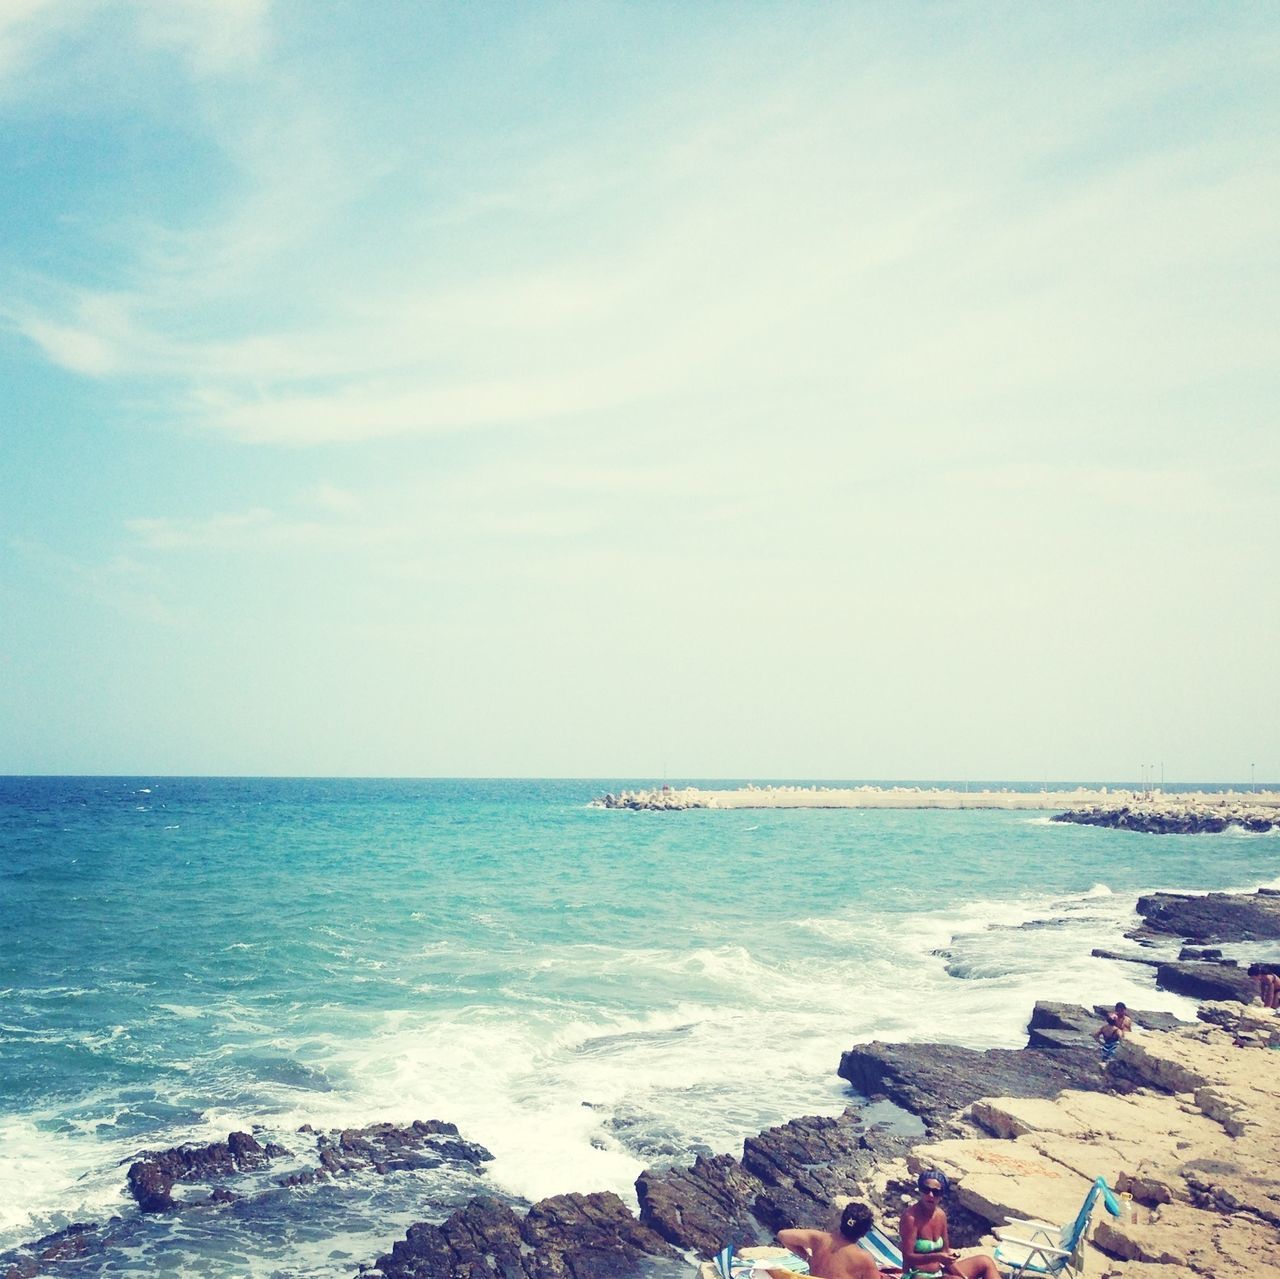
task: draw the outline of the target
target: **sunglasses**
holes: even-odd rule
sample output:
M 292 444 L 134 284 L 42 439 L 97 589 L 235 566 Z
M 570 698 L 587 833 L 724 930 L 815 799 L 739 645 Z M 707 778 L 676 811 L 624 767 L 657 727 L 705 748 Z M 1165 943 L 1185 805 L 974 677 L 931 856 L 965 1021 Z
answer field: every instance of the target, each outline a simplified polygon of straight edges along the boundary
M 941 1187 L 925 1185 L 921 1187 L 921 1193 L 925 1195 L 931 1195 L 940 1197 L 945 1193 Z

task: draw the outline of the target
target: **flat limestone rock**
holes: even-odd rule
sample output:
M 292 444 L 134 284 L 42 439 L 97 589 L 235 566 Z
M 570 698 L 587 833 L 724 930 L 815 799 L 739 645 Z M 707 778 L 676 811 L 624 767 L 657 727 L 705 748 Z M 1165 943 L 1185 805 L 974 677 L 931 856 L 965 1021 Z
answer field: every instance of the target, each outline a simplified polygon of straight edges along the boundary
M 1007 1140 L 1034 1133 L 1103 1141 L 1117 1147 L 1134 1146 L 1147 1151 L 1158 1151 L 1173 1159 L 1181 1151 L 1207 1147 L 1221 1138 L 1221 1126 L 1194 1108 L 1167 1094 L 1151 1092 L 1123 1095 L 1068 1090 L 1052 1100 L 1017 1098 L 987 1098 L 973 1104 L 969 1113 L 974 1122 L 990 1134 Z
M 948 1139 L 917 1148 L 907 1161 L 915 1174 L 930 1166 L 939 1168 L 953 1181 L 953 1197 L 963 1206 L 993 1224 L 1001 1224 L 1009 1217 L 1064 1222 L 1074 1218 L 1089 1188 L 1090 1180 L 1022 1143 L 988 1139 Z
M 1250 1279 L 1280 1273 L 1280 1238 L 1275 1230 L 1244 1214 L 1217 1215 L 1176 1204 L 1161 1208 L 1157 1214 L 1140 1210 L 1138 1222 L 1119 1222 L 1104 1216 L 1094 1230 L 1093 1243 L 1110 1255 L 1126 1262 L 1144 1263 L 1143 1268 L 1124 1266 L 1125 1277 L 1148 1274 L 1146 1266 L 1157 1267 L 1167 1273 L 1170 1267 L 1179 1267 L 1179 1274 L 1195 1273 L 1212 1276 L 1216 1279 Z
M 1003 1138 L 936 1142 L 913 1149 L 909 1162 L 915 1168 L 936 1164 L 955 1179 L 954 1201 L 996 1223 L 1006 1214 L 1064 1223 L 1075 1214 L 1091 1179 L 1102 1174 L 1116 1190 L 1132 1195 L 1132 1212 L 1113 1220 L 1100 1205 L 1095 1214 L 1092 1242 L 1084 1251 L 1086 1279 L 1172 1279 L 1201 1274 L 1208 1279 L 1255 1279 L 1280 1273 L 1280 1073 L 1275 1051 L 1280 1035 L 1260 1012 L 1223 1002 L 1202 1009 L 1200 1022 L 1124 1040 L 1107 1074 L 1122 1072 L 1142 1086 L 1123 1095 L 1068 1090 L 1051 1101 L 1020 1097 L 981 1098 L 968 1111 L 969 1122 Z

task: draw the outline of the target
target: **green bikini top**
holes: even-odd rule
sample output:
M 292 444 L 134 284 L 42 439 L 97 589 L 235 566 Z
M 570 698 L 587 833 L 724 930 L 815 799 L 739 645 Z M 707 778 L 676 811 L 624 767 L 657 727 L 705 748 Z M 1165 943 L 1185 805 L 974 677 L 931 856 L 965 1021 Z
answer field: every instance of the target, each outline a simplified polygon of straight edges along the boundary
M 921 1253 L 926 1253 L 944 1250 L 945 1244 L 943 1240 L 918 1239 L 915 1242 L 915 1251 Z

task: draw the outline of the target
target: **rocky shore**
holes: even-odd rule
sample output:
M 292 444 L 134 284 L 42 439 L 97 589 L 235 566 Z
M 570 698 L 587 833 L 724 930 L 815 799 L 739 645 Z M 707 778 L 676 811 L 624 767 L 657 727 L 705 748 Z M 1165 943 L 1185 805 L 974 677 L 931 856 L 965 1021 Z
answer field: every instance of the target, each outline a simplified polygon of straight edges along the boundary
M 1134 1212 L 1125 1220 L 1099 1219 L 1084 1261 L 1087 1275 L 1166 1279 L 1195 1274 L 1224 1279 L 1280 1272 L 1280 1177 L 1273 1152 L 1280 1147 L 1280 1018 L 1252 1003 L 1252 985 L 1217 945 L 1280 940 L 1280 893 L 1242 895 L 1152 894 L 1138 902 L 1144 923 L 1130 934 L 1136 949 L 1113 958 L 1152 965 L 1155 982 L 1172 990 L 1195 979 L 1215 994 L 1191 1024 L 1162 1013 L 1134 1013 L 1136 1028 L 1104 1073 L 1091 1034 L 1103 1010 L 1041 1002 L 1031 1011 L 1025 1047 L 981 1051 L 940 1044 L 859 1043 L 843 1053 L 837 1071 L 863 1098 L 836 1117 L 801 1117 L 748 1138 L 740 1155 L 703 1156 L 687 1167 L 652 1169 L 636 1180 L 638 1214 L 608 1193 L 558 1195 L 530 1206 L 483 1194 L 439 1221 L 420 1222 L 359 1272 L 365 1279 L 680 1279 L 728 1240 L 740 1246 L 767 1242 L 784 1226 L 824 1222 L 841 1195 L 866 1198 L 891 1230 L 920 1168 L 940 1166 L 956 1185 L 948 1210 L 957 1245 L 991 1247 L 990 1231 L 1007 1216 L 1069 1221 L 1095 1176 L 1133 1197 Z M 216 1211 L 261 1192 L 362 1172 L 383 1175 L 444 1162 L 480 1171 L 489 1154 L 445 1122 L 422 1121 L 330 1133 L 298 1132 L 300 1155 L 242 1132 L 206 1146 L 142 1153 L 128 1170 L 127 1183 L 141 1213 Z M 129 1225 L 117 1217 L 104 1224 L 78 1224 L 0 1258 L 3 1279 L 79 1273 Z M 1152 944 L 1182 941 L 1177 962 L 1149 957 Z M 199 1188 L 184 1198 L 174 1193 L 178 1185 Z
M 662 787 L 608 793 L 591 801 L 590 807 L 639 811 L 684 811 L 698 809 L 907 809 L 1041 811 L 1060 813 L 1054 820 L 1161 833 L 1217 833 L 1234 824 L 1258 833 L 1280 826 L 1280 792 L 1178 792 L 1089 789 L 1022 791 L 1008 790 L 864 786 L 849 788 L 750 785 L 732 790 Z
M 839 1117 L 804 1116 L 744 1141 L 741 1155 L 700 1156 L 692 1166 L 648 1171 L 637 1180 L 638 1219 L 613 1196 L 557 1197 L 521 1216 L 491 1201 L 477 1201 L 438 1226 L 416 1225 L 363 1279 L 439 1279 L 460 1274 L 482 1279 L 535 1279 L 687 1276 L 691 1258 L 708 1257 L 728 1240 L 739 1246 L 770 1242 L 779 1228 L 826 1221 L 840 1196 L 863 1197 L 892 1225 L 921 1167 L 942 1166 L 958 1184 L 948 1212 L 958 1245 L 991 1247 L 990 1230 L 1009 1215 L 1065 1222 L 1074 1216 L 1093 1178 L 1101 1175 L 1132 1198 L 1136 1211 L 1127 1221 L 1099 1223 L 1086 1258 L 1086 1274 L 1167 1279 L 1193 1274 L 1232 1279 L 1280 1266 L 1280 1186 L 1272 1154 L 1280 1125 L 1280 1086 L 1271 1053 L 1280 1047 L 1280 1020 L 1255 1005 L 1236 965 L 1207 950 L 1184 945 L 1175 980 L 1225 978 L 1234 994 L 1201 1008 L 1201 1022 L 1189 1024 L 1163 1013 L 1134 1013 L 1136 1029 L 1104 1074 L 1091 1035 L 1104 1009 L 1037 1003 L 1023 1049 L 970 1050 L 949 1045 L 873 1043 L 853 1046 L 841 1059 L 838 1072 L 863 1096 L 896 1109 L 897 1120 L 868 1122 L 865 1105 L 852 1105 Z M 1138 941 L 1250 940 L 1260 935 L 1275 898 L 1262 894 L 1200 898 L 1160 893 L 1142 899 Z M 565 1233 L 584 1232 L 576 1245 Z

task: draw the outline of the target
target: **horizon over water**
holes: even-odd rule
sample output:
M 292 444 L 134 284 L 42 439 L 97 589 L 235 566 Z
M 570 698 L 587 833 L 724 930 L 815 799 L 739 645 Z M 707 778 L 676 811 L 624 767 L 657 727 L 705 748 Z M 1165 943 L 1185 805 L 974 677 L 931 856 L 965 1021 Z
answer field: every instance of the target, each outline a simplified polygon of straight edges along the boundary
M 1247 889 L 1280 883 L 1280 839 L 1274 835 L 1152 836 L 1051 823 L 1046 815 L 968 810 L 749 810 L 640 813 L 587 807 L 603 791 L 662 785 L 662 780 L 102 777 L 0 777 L 0 1252 L 76 1221 L 126 1218 L 104 1257 L 84 1259 L 64 1273 L 198 1273 L 204 1276 L 351 1276 L 420 1219 L 439 1220 L 475 1193 L 495 1193 L 519 1205 L 560 1191 L 612 1189 L 634 1204 L 633 1180 L 646 1167 L 688 1163 L 700 1152 L 739 1152 L 745 1136 L 803 1114 L 837 1113 L 855 1097 L 835 1073 L 843 1049 L 873 1038 L 1019 1046 L 1035 998 L 1187 1011 L 1191 1002 L 1153 989 L 1149 969 L 1090 958 L 1092 946 L 1117 946 L 1143 891 Z M 125 1170 L 138 1153 L 253 1129 L 309 1160 L 302 1124 L 318 1129 L 444 1119 L 495 1154 L 483 1172 L 372 1173 L 286 1191 L 272 1186 L 274 1166 L 241 1204 L 141 1219 L 124 1192 Z M 1142 783 L 969 782 L 876 782 L 869 784 L 1029 790 L 1085 784 L 1140 790 Z M 1165 791 L 1243 789 L 1242 783 L 1164 785 Z

